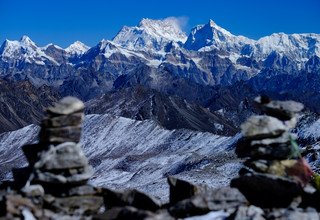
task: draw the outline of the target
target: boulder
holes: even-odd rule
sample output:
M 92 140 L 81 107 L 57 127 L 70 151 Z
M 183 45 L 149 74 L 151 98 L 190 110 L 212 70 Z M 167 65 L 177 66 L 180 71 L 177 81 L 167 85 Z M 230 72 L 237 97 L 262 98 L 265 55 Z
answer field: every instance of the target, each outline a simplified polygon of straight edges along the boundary
M 209 190 L 207 186 L 195 185 L 189 182 L 173 177 L 169 177 L 168 176 L 167 181 L 169 185 L 170 192 L 169 196 L 170 200 L 170 204 L 174 204 L 180 201 L 191 197 L 197 195 L 206 193 Z
M 231 181 L 231 187 L 237 188 L 248 200 L 252 204 L 256 206 L 263 207 L 286 207 L 292 202 L 294 198 L 299 196 L 302 194 L 303 190 L 300 184 L 290 179 L 269 174 L 255 173 L 248 173 L 236 178 Z

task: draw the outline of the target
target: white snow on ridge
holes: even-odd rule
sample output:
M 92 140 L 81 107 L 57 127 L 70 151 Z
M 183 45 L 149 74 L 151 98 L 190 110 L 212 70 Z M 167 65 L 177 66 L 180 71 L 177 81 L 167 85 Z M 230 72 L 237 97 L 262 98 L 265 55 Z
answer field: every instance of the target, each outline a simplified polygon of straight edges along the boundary
M 168 199 L 168 186 L 166 182 L 166 176 L 177 174 L 186 179 L 195 179 L 207 181 L 214 186 L 218 186 L 222 184 L 227 184 L 232 177 L 236 175 L 238 170 L 237 166 L 229 165 L 240 163 L 237 161 L 231 161 L 226 159 L 226 155 L 233 154 L 227 150 L 234 141 L 233 138 L 214 135 L 210 133 L 197 132 L 186 130 L 167 130 L 159 126 L 154 122 L 149 120 L 143 121 L 138 121 L 130 119 L 108 115 L 87 115 L 83 127 L 82 146 L 85 153 L 94 167 L 95 173 L 91 181 L 93 184 L 106 186 L 117 189 L 132 188 L 136 188 L 154 195 L 164 201 Z M 19 130 L 0 135 L 0 157 L 1 165 L 6 165 L 2 175 L 9 176 L 10 168 L 15 167 L 20 167 L 26 164 L 24 157 L 22 155 L 21 146 L 32 141 L 37 137 L 39 130 L 39 126 L 31 125 Z M 230 172 L 215 172 L 220 167 L 223 169 L 230 167 Z M 219 157 L 221 162 L 212 164 L 213 158 Z M 208 171 L 212 165 L 213 172 Z

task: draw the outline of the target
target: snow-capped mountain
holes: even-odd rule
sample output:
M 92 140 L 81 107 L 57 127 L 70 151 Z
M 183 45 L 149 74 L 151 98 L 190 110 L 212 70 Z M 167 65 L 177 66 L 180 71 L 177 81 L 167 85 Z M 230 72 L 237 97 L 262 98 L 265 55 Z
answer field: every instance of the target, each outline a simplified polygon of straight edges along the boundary
M 173 18 L 168 18 L 162 20 L 142 19 L 138 26 L 132 27 L 124 26 L 117 35 L 113 38 L 113 42 L 121 46 L 131 50 L 143 50 L 145 51 L 152 50 L 155 52 L 161 51 L 170 41 L 184 43 L 186 39 L 186 35 L 181 29 L 177 20 Z
M 244 45 L 254 43 L 254 41 L 250 39 L 243 36 L 236 36 L 232 34 L 228 31 L 217 25 L 213 20 L 209 20 L 208 24 L 203 25 L 199 25 L 193 28 L 187 40 L 184 45 L 185 48 L 191 50 L 211 50 L 216 49 L 221 50 L 225 50 L 229 52 L 239 52 Z
M 75 41 L 75 42 L 71 44 L 71 45 L 66 48 L 65 49 L 66 52 L 72 55 L 76 55 L 78 56 L 83 54 L 89 50 L 90 48 L 90 47 L 79 41 Z
M 23 36 L 20 40 L 21 41 L 14 41 L 6 40 L 2 45 L 0 49 L 0 55 L 1 59 L 7 62 L 11 63 L 15 61 L 22 62 L 31 63 L 35 63 L 38 65 L 44 65 L 47 63 L 51 63 L 55 65 L 59 65 L 59 63 L 49 56 L 40 48 L 27 36 Z
M 258 40 L 249 39 L 243 36 L 237 36 L 217 25 L 214 21 L 210 20 L 206 25 L 199 25 L 193 28 L 184 46 L 186 49 L 199 51 L 206 51 L 216 49 L 231 52 L 231 60 L 235 56 L 237 58 L 244 56 L 253 57 L 258 60 L 265 60 L 271 53 L 275 52 L 281 55 L 289 58 L 300 63 L 304 63 L 313 56 L 317 56 L 320 57 L 320 34 L 294 34 L 276 33 L 269 36 L 263 37 Z
M 318 88 L 318 73 L 320 69 L 319 52 L 320 34 L 296 34 L 288 35 L 281 33 L 254 40 L 241 36 L 237 36 L 224 29 L 211 20 L 206 24 L 195 27 L 187 38 L 176 19 L 171 18 L 160 20 L 143 19 L 137 27 L 125 27 L 114 37 L 113 41 L 103 40 L 90 49 L 78 41 L 65 49 L 52 44 L 45 47 L 39 47 L 27 37 L 23 37 L 20 41 L 5 41 L 1 47 L 0 54 L 0 75 L 15 81 L 27 80 L 37 86 L 46 85 L 51 86 L 60 91 L 62 95 L 75 95 L 84 100 L 89 100 L 112 90 L 130 86 L 141 85 L 171 95 L 178 95 L 190 101 L 205 104 L 204 100 L 212 100 L 212 97 L 207 97 L 200 101 L 196 95 L 203 97 L 199 91 L 203 90 L 202 94 L 212 95 L 213 86 L 231 86 L 238 82 L 253 80 L 251 85 L 258 91 L 260 86 L 265 91 L 272 91 L 273 93 L 292 94 L 292 90 L 287 85 L 295 85 L 295 95 L 307 89 Z M 312 87 L 308 88 L 301 84 L 296 85 L 295 80 L 298 76 L 301 81 L 308 81 L 309 76 L 313 78 Z M 278 86 L 279 77 L 290 77 L 285 85 Z M 312 98 L 320 97 L 319 91 L 313 90 Z

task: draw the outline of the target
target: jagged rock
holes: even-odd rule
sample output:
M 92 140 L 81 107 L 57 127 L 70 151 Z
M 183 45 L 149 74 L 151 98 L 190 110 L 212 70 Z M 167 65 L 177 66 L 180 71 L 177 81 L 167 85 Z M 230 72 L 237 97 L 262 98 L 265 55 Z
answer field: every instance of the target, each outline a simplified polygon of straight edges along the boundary
M 271 116 L 275 117 L 281 120 L 289 120 L 294 117 L 295 117 L 295 114 L 303 110 L 304 106 L 304 105 L 298 102 L 292 101 L 274 101 L 268 100 L 265 98 L 260 96 L 255 98 L 255 101 L 259 107 L 263 111 L 267 114 Z
M 79 215 L 88 214 L 98 213 L 99 209 L 104 206 L 103 205 L 103 197 L 95 196 L 71 196 L 73 197 L 68 197 L 54 198 L 53 202 L 45 205 L 56 212 L 61 212 L 67 214 Z
M 28 184 L 22 188 L 21 191 L 28 197 L 40 197 L 45 195 L 44 190 L 42 186 L 37 184 L 38 185 L 28 185 Z
M 194 185 L 189 182 L 173 177 L 168 177 L 167 180 L 170 187 L 170 194 L 169 192 L 170 200 L 170 204 L 174 204 L 180 201 L 191 197 L 195 195 L 202 194 L 206 193 L 209 189 L 205 186 L 203 186 L 197 185 L 199 186 Z
M 67 115 L 82 111 L 83 111 L 84 107 L 85 107 L 83 102 L 78 99 L 77 98 L 68 96 L 62 99 L 58 102 L 54 104 L 54 106 L 48 108 L 47 111 L 49 114 L 54 116 L 57 115 Z
M 78 144 L 71 142 L 67 142 L 54 146 L 50 146 L 48 151 L 43 152 L 40 157 L 39 161 L 34 165 L 34 168 L 39 169 L 46 171 L 55 170 L 60 170 L 71 169 L 82 168 L 88 166 L 88 161 L 81 149 L 80 144 Z
M 240 206 L 233 215 L 232 218 L 234 220 L 242 220 L 246 219 L 255 220 L 265 220 L 264 215 L 264 211 L 260 208 L 252 205 L 250 206 Z
M 68 127 L 52 128 L 42 128 L 40 134 L 40 142 L 49 143 L 59 143 L 70 142 L 74 142 L 78 143 L 80 141 L 81 135 L 81 126 L 66 126 Z
M 295 181 L 285 178 L 269 174 L 253 173 L 248 173 L 244 175 L 236 178 L 231 181 L 231 187 L 234 187 L 240 190 L 240 191 L 248 200 L 252 204 L 261 207 L 287 207 L 292 201 L 296 197 L 300 195 L 303 191 L 301 185 Z
M 182 218 L 190 216 L 201 215 L 208 213 L 210 211 L 216 211 L 221 210 L 232 209 L 247 203 L 247 201 L 243 195 L 238 190 L 233 188 L 226 187 L 214 190 L 205 194 L 199 194 L 187 199 L 181 201 L 170 207 L 169 210 L 172 215 L 176 217 Z
M 161 208 L 159 202 L 147 195 L 135 189 L 129 190 L 127 190 L 123 192 L 118 192 L 108 189 L 104 188 L 106 189 L 102 189 L 104 195 L 106 207 L 111 208 L 109 207 L 122 206 L 132 206 L 140 209 L 152 211 L 155 211 Z
M 284 123 L 283 122 L 276 118 L 269 116 L 251 116 L 246 122 L 241 125 L 242 132 L 244 136 L 245 137 L 249 139 L 259 139 L 277 137 L 289 129 L 284 125 Z
M 75 113 L 73 114 L 47 118 L 42 121 L 42 126 L 48 128 L 62 127 L 71 126 L 77 126 L 81 124 L 83 122 L 84 118 L 84 114 L 82 113 Z

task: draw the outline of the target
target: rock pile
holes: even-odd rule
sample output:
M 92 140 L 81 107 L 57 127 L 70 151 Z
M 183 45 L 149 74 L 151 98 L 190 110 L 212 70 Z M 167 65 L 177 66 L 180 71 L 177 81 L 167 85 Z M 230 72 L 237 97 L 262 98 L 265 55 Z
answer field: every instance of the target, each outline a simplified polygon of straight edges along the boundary
M 240 176 L 232 181 L 231 185 L 239 189 L 252 204 L 262 207 L 285 207 L 289 205 L 295 197 L 302 194 L 303 188 L 310 180 L 312 172 L 305 160 L 301 158 L 299 149 L 296 143 L 296 137 L 289 130 L 295 127 L 297 120 L 296 114 L 303 109 L 303 104 L 292 101 L 272 101 L 265 97 L 258 97 L 254 100 L 257 105 L 265 115 L 255 115 L 250 117 L 241 127 L 244 138 L 238 143 L 236 151 L 239 157 L 243 157 L 248 159 L 244 162 L 244 167 L 240 171 Z
M 60 218 L 58 216 L 91 214 L 96 213 L 103 207 L 104 199 L 99 190 L 86 183 L 92 174 L 92 169 L 89 165 L 87 159 L 82 151 L 79 143 L 81 134 L 81 127 L 84 117 L 84 106 L 83 102 L 73 97 L 65 97 L 47 110 L 48 117 L 43 120 L 41 124 L 41 130 L 39 136 L 39 143 L 36 144 L 23 146 L 24 153 L 29 163 L 28 167 L 20 169 L 15 169 L 13 172 L 15 181 L 11 188 L 16 190 L 20 193 L 9 192 L 5 199 L 6 217 L 12 218 L 21 214 L 25 217 L 23 213 L 30 212 L 28 215 L 33 215 L 38 218 Z

